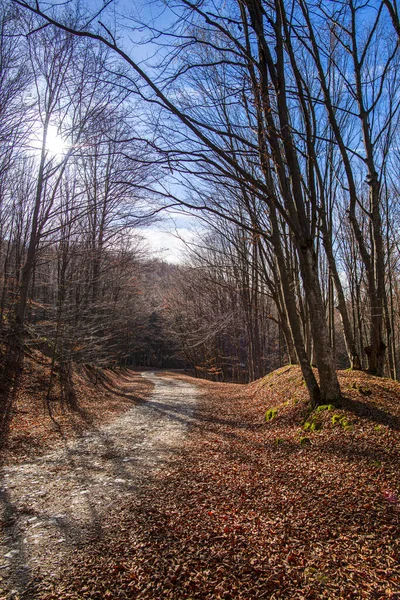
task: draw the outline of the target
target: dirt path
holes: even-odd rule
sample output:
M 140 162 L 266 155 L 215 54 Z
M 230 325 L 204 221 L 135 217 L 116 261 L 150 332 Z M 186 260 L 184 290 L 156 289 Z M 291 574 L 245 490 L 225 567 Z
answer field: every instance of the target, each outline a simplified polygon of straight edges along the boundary
M 132 503 L 140 490 L 165 464 L 177 449 L 184 438 L 187 425 L 191 422 L 194 407 L 201 392 L 191 384 L 176 380 L 159 378 L 153 373 L 144 373 L 143 377 L 150 379 L 155 386 L 150 400 L 134 407 L 109 425 L 90 432 L 74 442 L 67 442 L 64 447 L 32 462 L 2 468 L 0 486 L 1 526 L 0 549 L 0 598 L 30 598 L 29 590 L 37 576 L 48 578 L 55 578 L 76 547 L 107 536 L 107 515 L 128 503 Z M 122 393 L 127 396 L 131 391 L 128 383 Z

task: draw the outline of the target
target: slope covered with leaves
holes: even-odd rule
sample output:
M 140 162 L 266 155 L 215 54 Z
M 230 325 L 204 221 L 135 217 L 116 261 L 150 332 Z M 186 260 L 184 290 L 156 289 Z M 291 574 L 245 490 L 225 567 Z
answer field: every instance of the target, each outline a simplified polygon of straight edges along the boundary
M 100 424 L 108 422 L 131 407 L 135 403 L 144 401 L 152 389 L 152 384 L 133 371 L 120 371 L 102 370 L 91 367 L 75 366 L 67 383 L 67 391 L 58 369 L 51 378 L 51 360 L 39 352 L 35 351 L 29 356 L 25 356 L 23 369 L 18 384 L 6 433 L 6 441 L 2 450 L 2 463 L 21 462 L 33 456 L 45 453 L 65 439 L 80 435 L 84 431 Z M 5 387 L 0 380 L 0 388 Z M 134 394 L 130 392 L 131 388 L 135 390 Z
M 400 509 L 399 440 L 400 384 L 359 373 L 344 372 L 340 374 L 344 398 L 341 407 L 328 407 L 312 415 L 307 413 L 306 392 L 298 367 L 286 367 L 249 386 L 199 382 L 205 393 L 185 446 L 170 468 L 148 483 L 136 504 L 118 508 L 110 517 L 107 537 L 77 553 L 75 564 L 69 566 L 57 582 L 39 584 L 38 596 L 45 599 L 66 598 L 210 599 L 307 598 L 400 598 Z

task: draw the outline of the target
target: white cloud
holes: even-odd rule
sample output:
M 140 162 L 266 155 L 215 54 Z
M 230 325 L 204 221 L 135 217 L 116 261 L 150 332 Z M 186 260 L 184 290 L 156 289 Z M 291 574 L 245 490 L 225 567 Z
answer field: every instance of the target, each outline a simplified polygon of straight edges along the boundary
M 150 251 L 154 257 L 171 263 L 178 264 L 184 263 L 188 256 L 188 248 L 185 242 L 189 243 L 193 241 L 195 234 L 192 229 L 185 227 L 178 227 L 173 230 L 166 230 L 160 223 L 160 227 L 152 226 L 142 230 L 141 234 L 147 243 Z

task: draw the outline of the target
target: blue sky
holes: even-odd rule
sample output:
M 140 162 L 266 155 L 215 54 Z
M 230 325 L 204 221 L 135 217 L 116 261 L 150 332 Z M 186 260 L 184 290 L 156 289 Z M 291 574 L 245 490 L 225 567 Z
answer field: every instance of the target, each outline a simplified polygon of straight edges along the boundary
M 104 13 L 94 21 L 93 26 L 100 20 L 109 26 L 111 31 L 115 32 L 118 39 L 126 52 L 137 62 L 145 61 L 154 54 L 156 47 L 150 43 L 145 44 L 144 40 L 149 36 L 148 32 L 132 31 L 139 21 L 152 22 L 156 27 L 165 28 L 172 16 L 164 4 L 158 0 L 115 0 Z M 195 217 L 175 212 L 166 211 L 159 214 L 159 221 L 153 225 L 139 229 L 140 234 L 146 241 L 150 251 L 156 257 L 176 264 L 183 263 L 189 251 L 185 243 L 194 239 L 195 234 L 193 228 Z M 104 0 L 87 0 L 85 4 L 87 8 L 92 14 L 96 14 L 104 4 Z M 148 66 L 144 68 L 148 72 L 152 69 Z M 133 17 L 130 23 L 129 16 Z M 116 28 L 112 24 L 117 23 Z

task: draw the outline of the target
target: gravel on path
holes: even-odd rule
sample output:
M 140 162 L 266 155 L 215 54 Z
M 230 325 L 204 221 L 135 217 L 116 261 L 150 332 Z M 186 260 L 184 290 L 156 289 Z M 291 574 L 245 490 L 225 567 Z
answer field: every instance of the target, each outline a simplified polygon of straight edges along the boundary
M 155 384 L 154 391 L 148 401 L 134 406 L 110 424 L 87 433 L 77 440 L 66 441 L 63 448 L 29 462 L 18 465 L 4 466 L 0 472 L 0 598 L 29 598 L 29 590 L 37 578 L 55 579 L 76 548 L 107 537 L 107 515 L 128 503 L 134 504 L 135 496 L 166 464 L 178 449 L 183 441 L 187 427 L 192 421 L 194 408 L 201 392 L 196 386 L 182 381 L 157 377 L 152 371 L 141 374 Z M 127 383 L 122 395 L 132 391 Z

